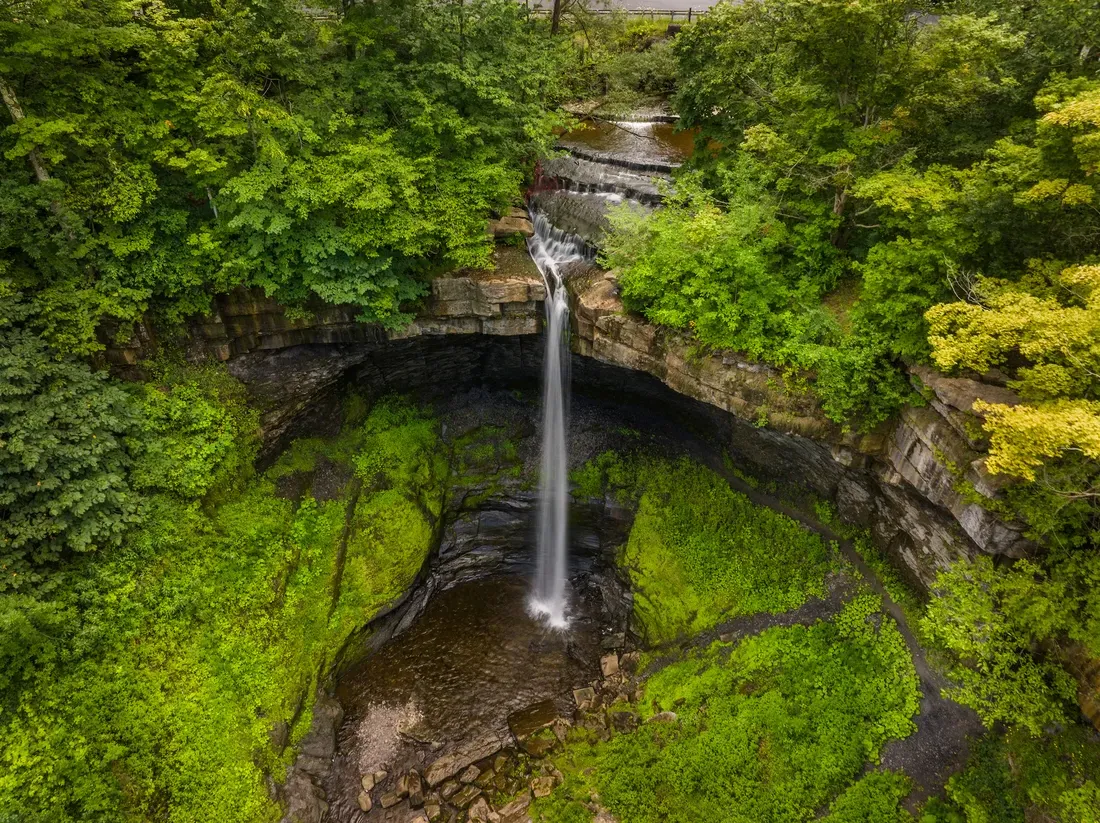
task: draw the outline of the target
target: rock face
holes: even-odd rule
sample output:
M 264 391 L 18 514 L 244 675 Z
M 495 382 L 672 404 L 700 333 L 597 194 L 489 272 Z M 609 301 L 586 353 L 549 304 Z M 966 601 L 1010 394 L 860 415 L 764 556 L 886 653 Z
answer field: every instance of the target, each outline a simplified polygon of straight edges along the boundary
M 574 348 L 580 355 L 652 375 L 674 391 L 729 413 L 734 422 L 727 447 L 762 472 L 795 480 L 834 500 L 845 519 L 872 529 L 879 541 L 900 558 L 919 582 L 928 586 L 938 568 L 976 551 L 1018 558 L 1030 547 L 1017 524 L 1006 523 L 974 500 L 995 497 L 1001 487 L 984 469 L 980 419 L 971 408 L 976 399 L 1012 404 L 1019 401 L 1009 390 L 971 380 L 944 377 L 926 368 L 914 368 L 913 380 L 931 397 L 928 407 L 905 409 L 899 417 L 870 434 L 847 434 L 825 417 L 813 396 L 784 385 L 782 373 L 729 352 L 697 357 L 687 336 L 657 327 L 623 312 L 612 273 L 578 271 L 570 280 L 574 306 Z
M 580 388 L 632 396 L 705 422 L 715 444 L 751 471 L 798 484 L 835 502 L 844 520 L 872 529 L 878 543 L 900 560 L 919 584 L 929 585 L 938 569 L 958 558 L 981 552 L 1018 558 L 1030 548 L 1018 525 L 1003 521 L 978 502 L 996 497 L 1002 486 L 984 470 L 982 422 L 971 406 L 978 399 L 1011 404 L 1019 401 L 1007 389 L 974 380 L 945 377 L 925 368 L 913 368 L 913 379 L 928 399 L 928 406 L 907 409 L 894 420 L 867 435 L 845 432 L 827 419 L 813 396 L 785 384 L 779 371 L 730 352 L 699 356 L 686 336 L 624 313 L 614 276 L 580 263 L 568 278 L 573 304 L 574 381 Z M 245 382 L 262 409 L 266 454 L 276 454 L 289 437 L 304 429 L 323 433 L 340 390 L 350 383 L 372 392 L 403 391 L 443 394 L 460 385 L 536 386 L 540 369 L 543 282 L 521 248 L 501 246 L 497 272 L 468 272 L 435 279 L 420 315 L 398 332 L 356 321 L 352 307 L 319 306 L 310 316 L 296 317 L 258 292 L 239 290 L 216 299 L 211 316 L 192 323 L 190 357 L 228 360 L 231 372 Z M 518 511 L 478 512 L 476 522 L 454 524 L 453 545 L 498 525 L 506 531 Z M 129 348 L 112 348 L 108 358 L 120 367 L 135 363 L 152 337 L 146 329 Z
M 337 743 L 336 733 L 344 715 L 339 703 L 321 690 L 317 696 L 310 730 L 302 740 L 297 758 L 288 773 L 288 778 L 281 790 L 286 807 L 286 813 L 282 823 L 321 823 L 328 809 L 321 785 L 329 773 Z
M 639 172 L 617 166 L 594 162 L 570 154 L 547 159 L 542 162 L 542 174 L 558 183 L 568 190 L 583 193 L 616 194 L 649 205 L 658 205 L 662 199 L 662 194 L 658 186 L 658 180 L 671 181 L 667 174 Z
M 498 240 L 509 240 L 516 237 L 524 239 L 531 237 L 534 233 L 534 229 L 526 210 L 521 208 L 512 208 L 509 213 L 496 220 L 491 221 L 488 228 L 489 234 Z

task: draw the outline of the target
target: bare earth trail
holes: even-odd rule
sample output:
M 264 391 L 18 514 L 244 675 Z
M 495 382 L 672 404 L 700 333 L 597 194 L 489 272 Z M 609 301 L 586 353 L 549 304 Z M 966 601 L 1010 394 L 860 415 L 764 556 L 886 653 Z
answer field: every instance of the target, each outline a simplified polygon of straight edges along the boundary
M 755 503 L 786 515 L 827 540 L 836 543 L 845 559 L 856 569 L 870 588 L 883 599 L 883 608 L 895 621 L 910 651 L 922 692 L 919 714 L 914 718 L 917 730 L 904 739 L 888 743 L 882 757 L 882 767 L 902 771 L 913 780 L 913 788 L 905 803 L 912 812 L 925 799 L 940 792 L 947 779 L 963 768 L 969 755 L 969 739 L 982 735 L 984 726 L 973 710 L 943 696 L 942 691 L 951 683 L 931 666 L 902 609 L 890 596 L 877 576 L 858 553 L 851 542 L 814 517 L 774 496 L 752 487 L 726 466 L 720 456 L 701 448 L 691 449 L 694 458 L 721 476 L 736 490 Z M 826 598 L 814 598 L 798 609 L 782 614 L 759 614 L 738 618 L 699 636 L 698 645 L 708 644 L 722 635 L 748 636 L 776 626 L 805 625 L 838 613 L 844 601 L 845 589 L 831 580 Z

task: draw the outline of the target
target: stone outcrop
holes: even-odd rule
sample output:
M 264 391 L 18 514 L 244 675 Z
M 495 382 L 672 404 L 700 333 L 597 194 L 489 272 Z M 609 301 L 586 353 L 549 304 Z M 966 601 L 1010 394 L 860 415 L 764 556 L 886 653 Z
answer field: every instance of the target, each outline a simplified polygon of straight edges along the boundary
M 664 405 L 677 395 L 708 409 L 722 448 L 752 471 L 795 482 L 835 502 L 844 519 L 872 530 L 878 542 L 902 562 L 916 581 L 928 586 L 939 567 L 977 552 L 1018 558 L 1031 548 L 1017 524 L 1003 521 L 980 502 L 998 496 L 1002 483 L 985 470 L 981 419 L 972 409 L 975 400 L 1012 404 L 1018 400 L 1006 388 L 972 379 L 944 377 L 927 368 L 913 368 L 913 380 L 927 398 L 927 406 L 910 408 L 872 433 L 847 433 L 826 418 L 813 395 L 787 383 L 780 371 L 731 352 L 702 354 L 688 337 L 624 312 L 613 275 L 579 263 L 568 279 L 573 305 L 574 376 L 577 383 L 616 393 L 648 394 Z M 256 291 L 237 290 L 216 300 L 211 315 L 191 324 L 190 357 L 228 360 L 230 370 L 247 384 L 261 408 L 267 453 L 275 453 L 303 420 L 325 416 L 345 383 L 363 384 L 373 391 L 444 391 L 454 385 L 535 383 L 540 367 L 544 284 L 522 247 L 500 246 L 495 272 L 464 272 L 435 279 L 420 312 L 408 326 L 396 331 L 356 321 L 354 307 L 325 305 L 297 315 Z M 111 349 L 109 359 L 120 367 L 137 363 L 152 339 L 147 329 L 131 346 Z M 669 390 L 663 395 L 639 375 L 648 375 Z M 479 514 L 488 519 L 508 520 L 510 512 Z M 607 365 L 631 374 L 612 374 Z
M 321 823 L 329 809 L 322 786 L 329 773 L 337 745 L 337 730 L 343 718 L 343 711 L 338 701 L 319 690 L 313 712 L 311 728 L 299 745 L 297 758 L 289 770 L 287 780 L 280 790 L 287 810 L 282 823 Z
M 495 240 L 511 240 L 517 237 L 523 239 L 530 238 L 534 233 L 534 229 L 526 209 L 516 207 L 511 209 L 509 213 L 489 223 L 488 232 Z
M 669 175 L 652 172 L 638 172 L 617 166 L 594 162 L 572 155 L 564 155 L 544 160 L 541 165 L 542 174 L 567 190 L 583 193 L 613 194 L 650 205 L 658 205 L 664 197 L 658 181 L 671 182 Z
M 1018 524 L 1006 523 L 980 503 L 981 498 L 994 499 L 1003 484 L 986 471 L 980 419 L 971 407 L 976 400 L 1012 404 L 1019 401 L 1009 390 L 970 379 L 944 377 L 927 368 L 913 368 L 913 379 L 929 398 L 928 406 L 906 408 L 896 419 L 869 434 L 847 433 L 826 418 L 813 395 L 787 384 L 781 372 L 731 352 L 699 355 L 695 343 L 686 335 L 658 327 L 623 311 L 613 274 L 581 268 L 569 280 L 573 296 L 574 348 L 580 355 L 653 375 L 674 391 L 720 409 L 759 429 L 755 435 L 741 427 L 730 450 L 756 464 L 757 470 L 787 475 L 835 500 L 845 518 L 872 529 L 924 586 L 930 583 L 937 569 L 976 551 L 1019 558 L 1031 547 Z

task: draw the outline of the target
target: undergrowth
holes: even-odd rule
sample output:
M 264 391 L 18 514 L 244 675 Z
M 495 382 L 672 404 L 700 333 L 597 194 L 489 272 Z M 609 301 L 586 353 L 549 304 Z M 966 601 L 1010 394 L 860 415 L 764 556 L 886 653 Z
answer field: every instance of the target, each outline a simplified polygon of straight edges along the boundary
M 639 710 L 643 718 L 673 710 L 676 720 L 644 723 L 638 730 L 601 742 L 579 729 L 555 763 L 566 779 L 549 799 L 536 803 L 537 818 L 544 823 L 586 823 L 592 819 L 590 804 L 593 796 L 622 823 L 790 823 L 814 819 L 818 811 L 831 809 L 831 823 L 903 819 L 897 803 L 908 790 L 905 776 L 871 773 L 859 779 L 867 763 L 875 764 L 887 742 L 910 734 L 919 699 L 917 678 L 905 642 L 891 619 L 879 615 L 880 599 L 863 594 L 848 604 L 835 620 L 767 631 L 733 646 L 721 643 L 665 668 L 647 680 Z
M 659 460 L 606 452 L 574 474 L 576 493 L 585 496 L 598 496 L 607 491 L 636 509 L 635 522 L 620 558 L 631 579 L 636 620 L 649 644 L 658 644 L 703 631 L 733 617 L 761 612 L 780 613 L 798 607 L 814 596 L 823 596 L 831 558 L 823 540 L 786 516 L 752 503 L 747 497 L 731 489 L 723 478 L 689 459 Z
M 279 812 L 265 788 L 265 773 L 282 776 L 294 750 L 271 745 L 281 737 L 296 741 L 308 730 L 316 685 L 348 637 L 410 584 L 430 550 L 443 497 L 447 466 L 438 447 L 437 424 L 428 414 L 400 401 L 383 401 L 333 444 L 311 441 L 298 444 L 266 474 L 227 488 L 225 466 L 239 466 L 255 453 L 254 427 L 226 424 L 217 391 L 201 392 L 204 384 L 224 388 L 224 382 L 187 377 L 182 391 L 169 389 L 153 401 L 167 409 L 166 420 L 185 419 L 190 429 L 210 427 L 203 447 L 189 450 L 181 438 L 166 438 L 146 476 L 168 478 L 147 502 L 144 522 L 116 552 L 73 566 L 38 612 L 14 624 L 4 618 L 4 635 L 22 649 L 32 648 L 35 661 L 5 685 L 0 713 L 0 819 L 53 822 L 155 820 L 187 823 L 276 820 Z M 308 494 L 297 504 L 276 494 L 278 478 L 312 468 L 321 454 L 353 467 L 362 481 L 342 569 L 337 566 L 353 482 L 341 496 L 321 503 Z M 217 498 L 187 496 L 208 488 L 199 465 L 217 480 Z M 191 411 L 169 405 L 186 398 L 196 401 Z M 169 460 L 190 456 L 195 462 L 174 469 Z

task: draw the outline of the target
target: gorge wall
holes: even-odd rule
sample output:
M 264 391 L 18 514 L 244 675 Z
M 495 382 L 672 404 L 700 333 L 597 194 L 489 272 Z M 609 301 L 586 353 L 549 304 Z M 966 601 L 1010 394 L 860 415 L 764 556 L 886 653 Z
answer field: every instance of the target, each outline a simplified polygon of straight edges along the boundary
M 999 483 L 985 471 L 980 421 L 970 408 L 976 399 L 1015 402 L 1011 392 L 997 386 L 914 368 L 913 377 L 929 404 L 910 408 L 871 433 L 846 432 L 826 418 L 812 395 L 786 384 L 780 372 L 730 352 L 699 354 L 687 337 L 624 313 L 613 274 L 580 264 L 569 274 L 573 308 L 573 381 L 578 391 L 601 392 L 650 404 L 703 433 L 716 452 L 726 451 L 745 470 L 805 489 L 834 502 L 843 520 L 870 529 L 879 543 L 925 587 L 938 569 L 955 559 L 980 553 L 1018 557 L 1030 548 L 1020 526 L 1003 520 L 975 500 L 997 498 Z M 293 316 L 257 291 L 238 290 L 216 299 L 211 314 L 192 323 L 186 345 L 190 359 L 217 358 L 245 383 L 262 409 L 266 454 L 275 454 L 291 435 L 323 429 L 333 403 L 348 384 L 367 386 L 371 392 L 392 391 L 444 395 L 462 386 L 535 387 L 540 368 L 543 284 L 521 247 L 500 246 L 497 271 L 462 273 L 435 279 L 421 313 L 407 327 L 395 332 L 356 321 L 353 307 L 318 306 L 311 316 Z M 127 347 L 109 349 L 108 358 L 117 369 L 135 368 L 152 338 L 146 331 Z

